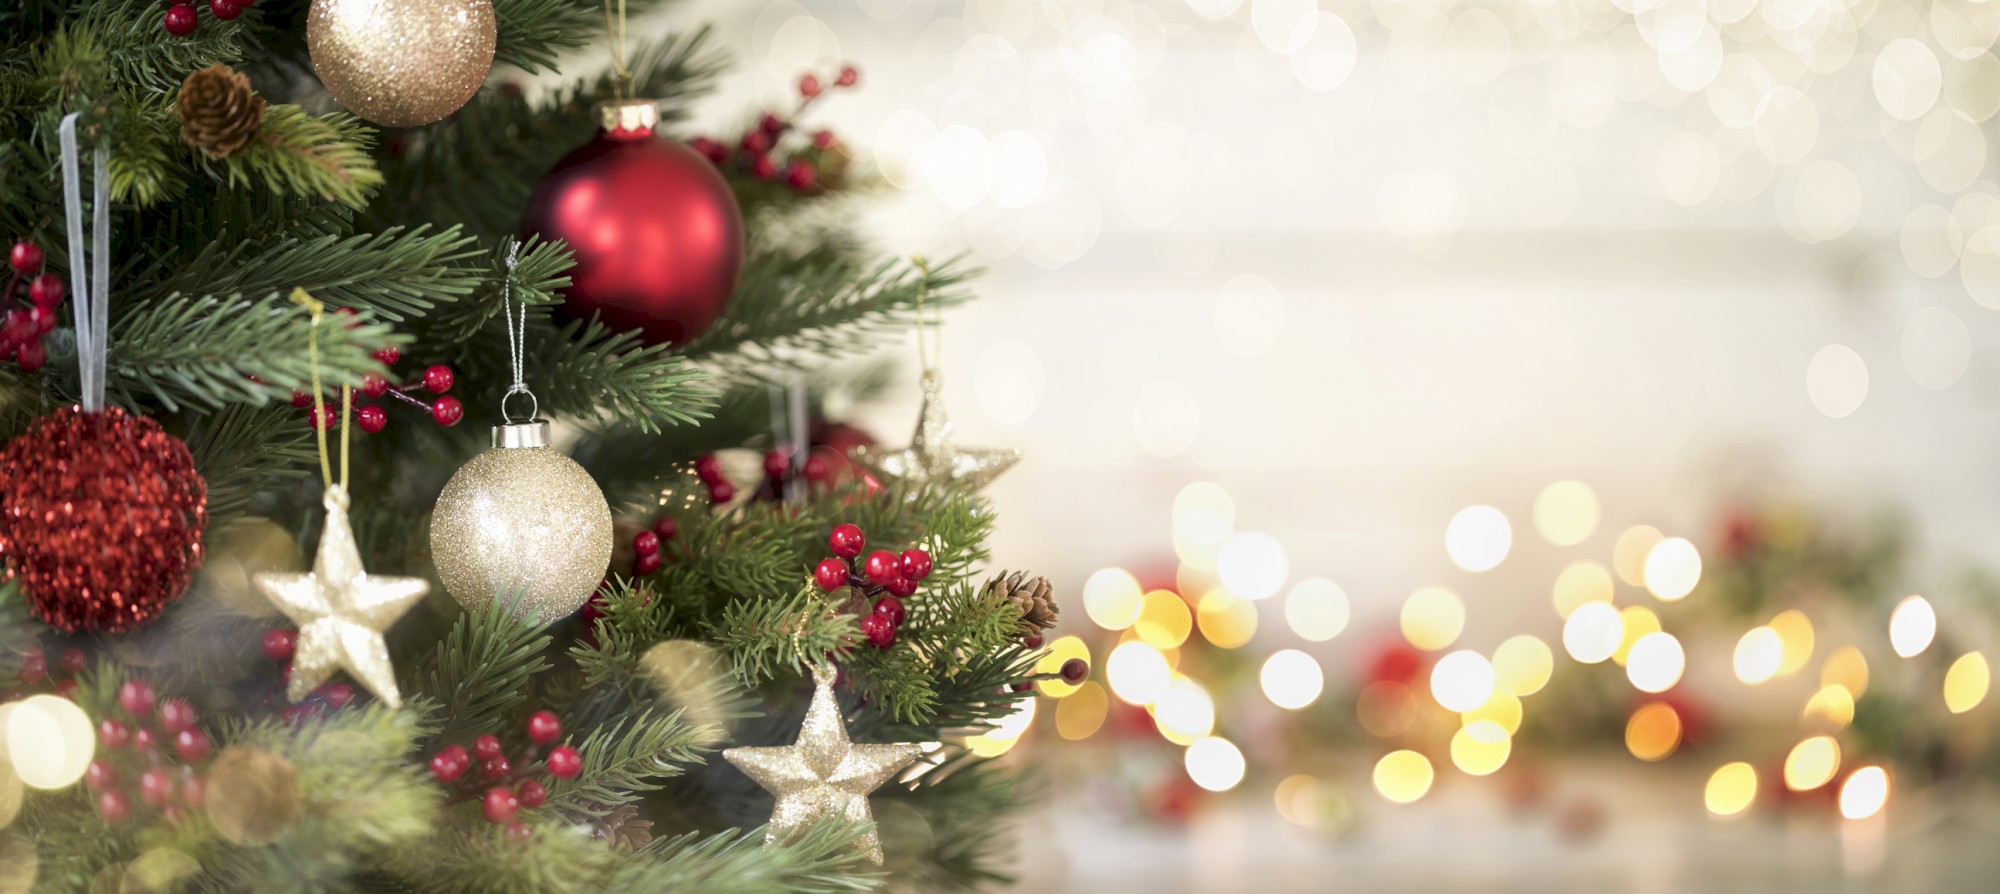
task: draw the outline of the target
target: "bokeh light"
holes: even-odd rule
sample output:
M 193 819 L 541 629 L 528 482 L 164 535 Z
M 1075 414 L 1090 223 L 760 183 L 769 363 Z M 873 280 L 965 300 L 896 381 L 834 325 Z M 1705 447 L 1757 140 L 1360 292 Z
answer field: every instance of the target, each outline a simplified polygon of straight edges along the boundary
M 1490 570 L 1502 562 L 1510 550 L 1512 539 L 1511 527 L 1505 515 L 1496 508 L 1485 505 L 1472 505 L 1461 510 L 1451 519 L 1446 532 L 1447 552 L 1453 563 L 1466 570 L 1477 572 Z
M 1856 770 L 1848 776 L 1841 787 L 1839 798 L 1839 806 L 1842 816 L 1849 820 L 1861 820 L 1874 816 L 1886 806 L 1890 793 L 1890 781 L 1886 770 L 1879 766 L 1866 766 Z
M 1461 771 L 1473 776 L 1487 776 L 1500 769 L 1506 762 L 1511 752 L 1511 735 L 1495 722 L 1482 720 L 1469 723 L 1460 728 L 1451 739 L 1449 750 L 1453 764 Z
M 1126 702 L 1138 705 L 1150 705 L 1165 694 L 1170 684 L 1172 672 L 1170 665 L 1160 651 L 1142 642 L 1130 641 L 1121 644 L 1112 650 L 1105 664 L 1105 674 L 1113 693 Z
M 1461 714 L 1462 726 L 1482 722 L 1490 722 L 1496 724 L 1510 736 L 1518 732 L 1523 718 L 1523 705 L 1519 697 L 1497 688 L 1490 698 L 1476 709 Z
M 1935 636 L 1937 619 L 1931 604 L 1924 597 L 1913 595 L 1902 600 L 1893 611 L 1890 621 L 1889 636 L 1892 647 L 1898 656 L 1905 658 L 1913 657 L 1928 649 Z
M 1492 659 L 1497 685 L 1500 689 L 1517 697 L 1525 697 L 1539 691 L 1548 683 L 1553 671 L 1553 653 L 1549 646 L 1537 637 L 1524 634 L 1505 640 L 1495 651 Z
M 1321 667 L 1312 656 L 1298 650 L 1287 649 L 1274 652 L 1264 663 L 1260 672 L 1260 681 L 1263 692 L 1272 703 L 1287 710 L 1297 710 L 1312 704 L 1322 692 L 1324 679 Z
M 1183 675 L 1174 674 L 1167 691 L 1153 706 L 1152 715 L 1158 729 L 1166 739 L 1180 745 L 1188 745 L 1213 732 L 1216 718 L 1215 706 L 1211 696 L 1200 684 Z
M 1054 698 L 1064 698 L 1078 691 L 1081 684 L 1071 683 L 1061 678 L 1060 674 L 1062 666 L 1071 659 L 1079 659 L 1089 663 L 1090 652 L 1081 638 L 1073 635 L 1065 635 L 1048 644 L 1046 653 L 1036 662 L 1036 673 L 1049 677 L 1037 682 L 1037 690 L 1044 696 Z
M 1339 819 L 1339 808 L 1335 807 L 1333 816 L 1328 816 L 1328 790 L 1313 776 L 1297 774 L 1282 779 L 1274 789 L 1274 803 L 1279 814 L 1288 821 L 1300 826 L 1318 826 Z
M 1643 571 L 1645 586 L 1656 597 L 1664 601 L 1677 601 L 1691 593 L 1699 581 L 1702 568 L 1701 558 L 1697 549 L 1691 542 L 1683 538 L 1674 537 L 1661 540 L 1648 552 Z
M 1285 584 L 1289 571 L 1287 555 L 1281 545 L 1269 535 L 1256 532 L 1246 532 L 1229 537 L 1218 554 L 1217 567 L 1223 585 L 1246 600 L 1261 600 L 1276 594 Z
M 1614 545 L 1613 556 L 1613 566 L 1619 578 L 1629 585 L 1642 586 L 1646 585 L 1645 570 L 1647 561 L 1653 548 L 1665 538 L 1661 531 L 1651 526 L 1640 525 L 1629 528 L 1620 534 Z
M 1649 762 L 1661 760 L 1671 755 L 1679 746 L 1684 726 L 1677 711 L 1664 702 L 1648 702 L 1634 711 L 1626 724 L 1625 741 L 1628 751 L 1636 758 Z
M 1579 481 L 1566 480 L 1553 483 L 1542 490 L 1536 499 L 1533 510 L 1534 522 L 1537 530 L 1546 541 L 1558 546 L 1572 546 L 1583 542 L 1595 532 L 1600 518 L 1600 506 L 1596 493 L 1587 485 Z
M 1799 671 L 1809 663 L 1815 647 L 1815 631 L 1810 619 L 1800 610 L 1790 609 L 1775 616 L 1767 626 L 1777 634 L 1781 642 L 1781 660 L 1775 672 L 1778 677 L 1788 676 Z
M 1015 701 L 1013 710 L 1001 718 L 995 726 L 965 739 L 964 744 L 968 751 L 982 757 L 996 757 L 1010 750 L 1031 725 L 1036 712 L 1037 698 L 1023 698 Z
M 1558 616 L 1566 620 L 1577 607 L 1587 602 L 1613 603 L 1615 585 L 1610 571 L 1598 563 L 1587 561 L 1579 561 L 1567 566 L 1557 577 L 1553 591 L 1553 602 Z
M 1621 637 L 1619 646 L 1612 656 L 1614 663 L 1623 666 L 1627 664 L 1631 650 L 1641 638 L 1663 630 L 1662 624 L 1657 614 L 1646 606 L 1629 606 L 1619 611 L 1621 623 Z
M 1194 742 L 1187 747 L 1184 757 L 1184 764 L 1190 778 L 1199 786 L 1207 790 L 1217 792 L 1230 790 L 1240 784 L 1245 774 L 1246 764 L 1243 754 L 1233 743 L 1219 737 L 1205 737 Z
M 1869 680 L 1869 668 L 1865 657 L 1857 646 L 1849 644 L 1833 649 L 1822 664 L 1820 680 L 1822 686 L 1837 685 L 1845 688 L 1856 700 L 1866 691 Z
M 1234 531 L 1235 513 L 1234 501 L 1225 489 L 1213 482 L 1199 481 L 1184 486 L 1176 496 L 1172 506 L 1174 535 L 1178 540 L 1212 551 L 1218 549 Z
M 1605 602 L 1590 602 L 1578 607 L 1564 623 L 1563 641 L 1566 652 L 1575 660 L 1587 664 L 1599 663 L 1610 659 L 1618 650 L 1623 638 L 1623 623 L 1618 611 Z
M 1453 592 L 1439 587 L 1426 587 L 1416 591 L 1405 601 L 1400 614 L 1400 626 L 1405 639 L 1412 645 L 1427 651 L 1438 651 L 1446 648 L 1456 641 L 1463 630 L 1466 618 L 1463 604 Z
M 1644 692 L 1653 693 L 1665 692 L 1678 683 L 1685 669 L 1685 652 L 1678 639 L 1667 632 L 1652 632 L 1639 639 L 1629 653 L 1626 667 L 1628 678 L 1634 687 Z
M 1320 642 L 1332 639 L 1344 630 L 1350 619 L 1350 606 L 1345 592 L 1333 581 L 1323 578 L 1313 577 L 1301 580 L 1291 588 L 1286 597 L 1284 608 L 1287 623 L 1298 636 L 1309 641 Z
M 59 789 L 72 785 L 82 777 L 95 753 L 96 737 L 93 725 L 84 711 L 68 699 L 50 695 L 35 695 L 10 705 L 0 720 L 5 726 L 7 753 L 21 782 L 32 788 Z
M 1063 739 L 1074 740 L 1086 739 L 1095 734 L 1103 725 L 1108 715 L 1109 698 L 1103 687 L 1092 681 L 1084 681 L 1076 691 L 1056 703 L 1056 724 L 1058 733 Z
M 1796 744 L 1786 757 L 1783 772 L 1786 786 L 1795 791 L 1807 791 L 1819 788 L 1831 780 L 1839 770 L 1841 754 L 1837 741 L 1829 735 L 1814 735 Z
M 1086 581 L 1083 590 L 1084 609 L 1092 622 L 1107 630 L 1123 630 L 1133 625 L 1138 619 L 1143 593 L 1138 580 L 1129 572 L 1119 568 L 1105 568 L 1093 573 Z
M 1406 804 L 1419 800 L 1429 791 L 1434 778 L 1434 771 L 1429 760 L 1419 753 L 1411 750 L 1397 750 L 1379 759 L 1373 770 L 1373 784 L 1379 794 L 1393 803 Z
M 1233 649 L 1248 643 L 1254 636 L 1258 628 L 1258 617 L 1255 604 L 1219 587 L 1209 590 L 1203 595 L 1197 607 L 1196 618 L 1203 637 L 1218 648 Z
M 1784 657 L 1784 644 L 1777 632 L 1766 626 L 1759 626 L 1748 631 L 1738 640 L 1733 657 L 1733 669 L 1738 679 L 1747 684 L 1754 685 L 1764 683 L 1775 676 Z
M 1855 703 L 1851 693 L 1843 686 L 1834 685 L 1821 687 L 1808 699 L 1801 711 L 1801 721 L 1810 730 L 1820 732 L 1836 732 L 1851 723 L 1854 717 Z
M 1743 762 L 1731 762 L 1723 765 L 1711 774 L 1704 788 L 1704 801 L 1706 809 L 1712 814 L 1719 817 L 1735 816 L 1747 810 L 1756 800 L 1758 781 L 1756 771 L 1750 764 Z
M 1402 735 L 1410 729 L 1418 715 L 1418 704 L 1415 694 L 1408 686 L 1396 681 L 1378 681 L 1367 686 L 1358 694 L 1356 704 L 1357 719 L 1365 730 L 1379 737 L 1390 738 Z
M 1869 374 L 1865 361 L 1854 349 L 1845 345 L 1832 344 L 1824 347 L 1813 356 L 1808 366 L 1806 385 L 1809 399 L 1815 408 L 1829 418 L 1841 419 L 1851 415 L 1863 404 L 1869 389 Z
M 1469 712 L 1483 705 L 1495 692 L 1496 678 L 1493 666 L 1486 657 L 1470 650 L 1459 650 L 1444 656 L 1433 667 L 1431 677 L 1431 693 L 1440 706 L 1455 712 Z
M 1976 708 L 1988 694 L 1990 683 L 1990 668 L 1982 653 L 1976 651 L 1965 654 L 1954 661 L 1947 671 L 1943 684 L 1944 701 L 1949 711 L 1955 714 L 1964 713 Z
M 1164 650 L 1177 648 L 1184 643 L 1192 631 L 1194 620 L 1187 603 L 1177 594 L 1168 590 L 1152 590 L 1142 597 L 1139 617 L 1131 627 L 1141 641 L 1158 649 Z

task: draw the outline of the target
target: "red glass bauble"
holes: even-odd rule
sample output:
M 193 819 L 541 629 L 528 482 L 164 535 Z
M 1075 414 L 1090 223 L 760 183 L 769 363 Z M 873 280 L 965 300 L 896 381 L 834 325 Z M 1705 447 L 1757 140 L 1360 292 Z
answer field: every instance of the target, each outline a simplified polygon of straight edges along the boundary
M 150 419 L 111 406 L 96 414 L 71 406 L 42 417 L 0 451 L 0 551 L 8 571 L 20 578 L 34 615 L 67 633 L 82 630 L 122 632 L 152 621 L 184 593 L 201 560 L 201 538 L 206 526 L 205 485 L 185 444 Z
M 614 330 L 639 330 L 646 344 L 683 343 L 702 333 L 719 317 L 735 290 L 745 257 L 742 215 L 730 187 L 712 163 L 690 147 L 654 133 L 649 106 L 622 105 L 608 109 L 610 126 L 556 164 L 534 189 L 524 217 L 524 232 L 567 243 L 575 256 L 571 286 L 565 290 L 564 316 L 587 319 L 594 314 Z

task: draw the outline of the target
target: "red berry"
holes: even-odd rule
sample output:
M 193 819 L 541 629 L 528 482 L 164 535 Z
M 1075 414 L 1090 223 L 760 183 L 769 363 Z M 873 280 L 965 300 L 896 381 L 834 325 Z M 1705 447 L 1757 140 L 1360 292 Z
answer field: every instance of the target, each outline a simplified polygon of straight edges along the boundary
M 917 590 L 919 585 L 915 582 L 899 575 L 883 583 L 882 586 L 890 593 L 896 596 L 906 598 L 913 595 Z
M 79 687 L 79 682 L 74 678 L 69 678 L 57 682 L 53 688 L 56 694 L 68 698 L 73 698 Z
M 784 130 L 787 125 L 785 121 L 771 112 L 764 112 L 760 118 L 758 130 L 765 134 L 774 136 Z
M 484 760 L 481 764 L 481 772 L 482 778 L 489 781 L 505 777 L 511 770 L 511 763 L 504 756 Z
M 149 685 L 142 680 L 127 680 L 119 689 L 118 696 L 120 707 L 129 715 L 135 718 L 143 718 L 151 714 L 155 706 L 155 694 Z
M 363 373 L 360 390 L 363 395 L 370 398 L 378 398 L 386 394 L 389 388 L 389 384 L 386 378 L 373 372 Z
M 472 755 L 483 761 L 501 757 L 503 753 L 502 743 L 496 736 L 488 734 L 477 737 L 474 742 L 471 751 Z
M 813 147 L 822 150 L 830 149 L 836 142 L 836 138 L 832 131 L 825 129 L 820 129 L 813 134 L 811 140 Z
M 886 550 L 877 550 L 869 554 L 865 561 L 864 570 L 867 578 L 877 584 L 884 584 L 901 576 L 899 557 Z
M 802 159 L 793 159 L 788 164 L 786 170 L 786 179 L 788 184 L 796 190 L 808 190 L 817 186 L 817 170 L 808 162 Z
M 41 368 L 46 363 L 46 350 L 39 340 L 24 343 L 17 349 L 16 362 L 24 372 L 33 372 Z
M 853 87 L 858 81 L 858 71 L 854 66 L 848 65 L 841 68 L 836 78 L 836 85 L 842 87 Z
M 913 582 L 923 581 L 933 570 L 933 562 L 931 557 L 925 550 L 913 548 L 904 551 L 900 557 L 900 570 L 903 577 Z
M 67 292 L 61 279 L 54 275 L 46 273 L 35 277 L 30 283 L 29 297 L 34 304 L 43 308 L 52 308 L 61 303 Z
M 803 466 L 803 473 L 808 481 L 817 484 L 826 480 L 829 470 L 825 460 L 817 455 L 809 456 Z
M 580 753 L 573 747 L 564 745 L 553 748 L 547 757 L 547 768 L 550 775 L 566 779 L 575 777 L 582 769 L 582 759 Z
M 659 552 L 660 538 L 654 531 L 646 530 L 634 535 L 633 544 L 634 551 L 640 555 L 651 555 Z
M 282 629 L 266 630 L 262 638 L 261 647 L 264 655 L 270 660 L 279 661 L 289 659 L 294 653 L 296 642 L 296 632 Z
M 719 481 L 709 484 L 709 496 L 712 504 L 726 504 L 735 498 L 734 485 L 727 481 Z
M 115 767 L 106 760 L 94 760 L 87 766 L 84 779 L 87 786 L 94 791 L 101 791 L 116 784 L 117 780 L 117 772 Z
M 650 575 L 659 570 L 662 564 L 661 556 L 656 552 L 637 555 L 634 566 L 634 574 L 641 577 Z
M 875 602 L 873 609 L 875 613 L 888 615 L 892 624 L 899 627 L 903 624 L 906 618 L 906 610 L 901 600 L 896 595 L 884 595 Z
M 52 308 L 46 308 L 40 305 L 30 308 L 30 319 L 33 324 L 33 335 L 45 335 L 53 330 L 57 321 L 57 316 Z
M 818 96 L 822 91 L 822 85 L 818 78 L 810 73 L 801 77 L 799 84 L 799 91 L 802 96 L 810 98 Z
M 490 822 L 496 824 L 506 823 L 513 819 L 520 805 L 515 793 L 503 787 L 496 786 L 485 793 L 482 804 L 484 816 Z
M 767 476 L 774 478 L 782 478 L 790 472 L 790 464 L 788 456 L 783 451 L 773 450 L 766 453 L 764 459 L 764 469 Z
M 24 658 L 21 666 L 20 677 L 24 682 L 35 682 L 43 679 L 47 676 L 46 659 L 40 653 L 31 653 Z
M 211 0 L 211 10 L 215 17 L 222 20 L 233 20 L 241 14 L 243 7 L 232 0 Z
M 9 262 L 14 271 L 22 275 L 31 275 L 41 268 L 44 261 L 43 251 L 36 242 L 25 240 L 15 242 L 10 251 Z
M 540 782 L 531 779 L 522 781 L 517 787 L 516 791 L 520 805 L 531 809 L 540 806 L 546 799 L 546 789 Z
M 433 756 L 429 764 L 430 769 L 436 779 L 443 784 L 449 784 L 459 779 L 470 766 L 470 757 L 462 746 L 453 744 L 446 747 Z
M 1089 669 L 1088 663 L 1083 658 L 1071 658 L 1064 662 L 1060 669 L 1060 673 L 1064 680 L 1073 683 L 1080 682 L 1088 675 Z
M 690 146 L 718 167 L 722 165 L 727 161 L 728 149 L 724 145 L 717 141 L 704 137 L 697 137 L 690 142 Z
M 865 539 L 862 531 L 856 524 L 844 523 L 834 528 L 829 537 L 829 545 L 835 555 L 845 558 L 854 558 L 860 555 L 865 545 Z
M 527 731 L 531 741 L 537 744 L 548 744 L 560 738 L 562 727 L 558 716 L 550 711 L 544 710 L 536 712 L 529 717 L 527 723 Z
M 186 819 L 186 810 L 179 804 L 168 804 L 162 810 L 162 819 L 168 826 L 177 826 Z
M 430 392 L 440 394 L 450 391 L 455 379 L 454 374 L 451 368 L 442 364 L 429 366 L 424 373 L 422 379 L 423 387 Z
M 762 156 L 768 153 L 771 146 L 770 136 L 764 132 L 759 130 L 750 132 L 744 136 L 740 143 L 741 148 L 746 152 L 754 156 Z
M 157 807 L 163 806 L 170 798 L 173 788 L 173 781 L 167 770 L 160 768 L 152 768 L 143 772 L 139 778 L 138 788 L 141 799 L 150 806 Z
M 184 699 L 170 699 L 159 705 L 159 714 L 162 728 L 168 733 L 175 735 L 196 725 L 197 719 L 195 711 Z
M 336 682 L 326 687 L 323 697 L 328 705 L 336 710 L 344 707 L 351 702 L 355 694 L 353 688 L 347 684 Z
M 115 719 L 107 718 L 99 723 L 98 731 L 100 742 L 105 749 L 112 750 L 123 748 L 130 742 L 131 736 L 130 728 Z
M 771 180 L 777 176 L 778 171 L 775 161 L 766 153 L 754 153 L 752 159 L 751 172 L 754 177 L 761 180 Z
M 442 426 L 449 427 L 458 423 L 463 418 L 463 406 L 457 398 L 446 395 L 438 398 L 434 403 L 432 411 L 435 420 Z
M 677 520 L 670 516 L 662 516 L 656 522 L 653 529 L 662 542 L 673 540 L 677 536 L 679 526 Z
M 373 358 L 386 367 L 393 367 L 399 360 L 401 355 L 399 349 L 392 347 L 384 347 L 372 353 Z M 351 309 L 344 308 L 342 310 L 352 313 Z
M 883 613 L 872 612 L 861 620 L 860 625 L 861 631 L 868 642 L 877 648 L 886 649 L 893 645 L 896 639 L 896 628 L 889 616 Z
M 101 792 L 97 800 L 97 809 L 106 822 L 114 825 L 120 823 L 129 816 L 130 808 L 129 798 L 122 792 L 114 789 Z
M 142 726 L 136 729 L 132 734 L 131 740 L 135 751 L 144 754 L 155 751 L 159 743 L 159 735 L 151 728 Z
M 320 405 L 316 410 L 309 412 L 308 417 L 309 425 L 315 429 L 330 429 L 338 427 L 339 423 L 338 408 L 334 405 L 329 403 Z
M 845 561 L 835 558 L 826 558 L 815 567 L 815 582 L 822 590 L 831 591 L 839 589 L 847 584 L 850 574 L 848 565 Z
M 522 843 L 532 838 L 532 831 L 526 824 L 517 820 L 509 823 L 505 829 L 505 836 L 511 843 Z
M 1028 649 L 1040 649 L 1044 643 L 1043 635 L 1036 634 L 1025 637 L 1022 641 L 1022 645 Z
M 303 409 L 313 405 L 313 401 L 312 397 L 304 392 L 294 389 L 290 403 L 294 408 Z
M 300 723 L 305 715 L 302 707 L 297 705 L 293 705 L 284 708 L 280 715 L 282 722 L 289 725 L 296 725 Z
M 189 807 L 199 808 L 205 805 L 205 783 L 201 776 L 189 775 L 182 779 L 180 787 L 180 797 L 182 802 Z
M 356 423 L 364 432 L 372 434 L 382 431 L 386 426 L 388 419 L 385 411 L 379 406 L 371 404 L 364 404 L 356 409 Z
M 164 21 L 165 30 L 176 36 L 187 36 L 195 31 L 198 23 L 195 10 L 190 6 L 175 5 L 169 7 L 165 14 Z
M 699 479 L 705 483 L 713 483 L 723 480 L 721 463 L 718 457 L 713 453 L 700 456 L 694 463 L 694 469 Z
M 175 735 L 176 751 L 182 759 L 191 763 L 198 763 L 208 756 L 210 745 L 208 738 L 200 729 L 185 729 Z

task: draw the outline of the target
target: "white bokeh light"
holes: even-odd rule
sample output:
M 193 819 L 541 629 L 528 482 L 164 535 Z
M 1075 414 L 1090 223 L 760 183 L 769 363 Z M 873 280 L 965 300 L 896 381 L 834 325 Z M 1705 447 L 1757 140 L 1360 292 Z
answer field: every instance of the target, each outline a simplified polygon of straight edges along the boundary
M 1244 532 L 1231 537 L 1223 545 L 1218 555 L 1217 571 L 1223 585 L 1237 595 L 1250 600 L 1263 600 L 1277 593 L 1285 584 L 1289 574 L 1289 562 L 1285 549 L 1271 536 L 1257 532 Z
M 1473 505 L 1460 510 L 1449 522 L 1446 532 L 1447 553 L 1455 565 L 1470 571 L 1487 571 L 1499 565 L 1507 556 L 1512 544 L 1511 527 L 1505 515 L 1490 505 Z

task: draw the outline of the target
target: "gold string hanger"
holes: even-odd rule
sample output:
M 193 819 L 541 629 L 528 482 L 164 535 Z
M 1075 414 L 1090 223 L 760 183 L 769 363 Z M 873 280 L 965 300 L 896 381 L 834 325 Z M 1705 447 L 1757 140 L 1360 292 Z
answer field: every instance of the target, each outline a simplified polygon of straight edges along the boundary
M 324 303 L 314 298 L 302 288 L 295 288 L 290 297 L 292 301 L 306 308 L 310 314 L 308 345 L 317 447 L 324 485 L 329 489 L 337 485 L 344 490 L 349 479 L 349 425 L 352 408 L 352 386 L 345 384 L 341 385 L 342 407 L 339 422 L 341 433 L 339 464 L 340 474 L 337 483 L 332 475 L 326 431 L 323 392 L 318 345 L 319 328 L 324 318 Z
M 626 0 L 615 0 L 615 14 L 613 0 L 605 0 L 604 7 L 610 55 L 614 75 L 613 100 L 630 99 L 630 86 L 634 77 L 626 62 L 626 31 L 627 21 Z

